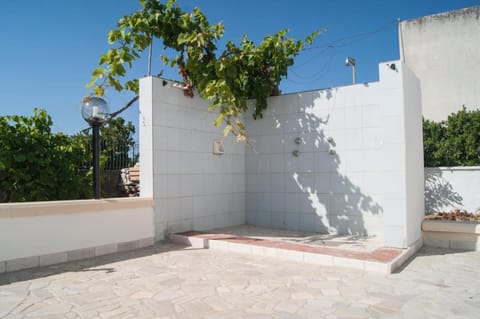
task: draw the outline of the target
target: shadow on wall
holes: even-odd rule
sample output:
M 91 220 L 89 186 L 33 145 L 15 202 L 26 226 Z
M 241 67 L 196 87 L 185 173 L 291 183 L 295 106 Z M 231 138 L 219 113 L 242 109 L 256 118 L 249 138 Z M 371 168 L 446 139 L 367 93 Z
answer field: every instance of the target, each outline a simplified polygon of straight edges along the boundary
M 349 163 L 356 167 L 356 173 L 351 173 L 342 161 L 346 142 L 341 139 L 341 126 L 337 123 L 340 115 L 336 114 L 336 99 L 337 89 L 327 89 L 322 91 L 312 92 L 313 96 L 300 103 L 300 108 L 295 118 L 289 117 L 290 121 L 296 121 L 291 133 L 286 133 L 284 140 L 285 146 L 285 172 L 287 176 L 286 186 L 291 192 L 293 186 L 300 195 L 299 207 L 303 207 L 300 212 L 300 220 L 298 230 L 340 234 L 363 235 L 377 234 L 382 232 L 383 208 L 376 200 L 363 192 L 362 186 L 356 184 L 350 177 L 356 174 L 357 179 L 363 174 L 362 160 L 363 152 L 369 152 L 359 145 L 351 147 L 354 151 L 349 154 Z M 299 146 L 300 152 L 298 157 L 290 156 L 288 146 L 289 140 L 293 141 L 297 136 L 303 140 Z M 274 115 L 276 128 L 280 130 L 282 125 L 289 126 L 293 123 L 285 123 L 285 118 L 280 115 Z M 301 162 L 311 154 L 313 167 L 304 167 Z M 317 98 L 326 102 L 330 107 L 318 107 L 314 102 Z M 382 174 L 374 171 L 367 176 L 373 177 L 375 181 L 381 181 L 380 177 L 375 179 L 375 174 Z M 378 152 L 380 143 L 371 150 Z M 293 181 L 296 185 L 288 186 Z M 302 148 L 307 149 L 304 154 Z M 358 160 L 355 164 L 350 162 Z M 366 226 L 366 218 L 369 218 Z M 273 227 L 279 227 L 274 223 Z
M 453 190 L 452 185 L 447 180 L 443 178 L 442 170 L 429 168 L 427 172 L 425 169 L 425 214 L 447 211 L 456 208 L 461 208 L 463 205 L 463 199 L 461 195 Z

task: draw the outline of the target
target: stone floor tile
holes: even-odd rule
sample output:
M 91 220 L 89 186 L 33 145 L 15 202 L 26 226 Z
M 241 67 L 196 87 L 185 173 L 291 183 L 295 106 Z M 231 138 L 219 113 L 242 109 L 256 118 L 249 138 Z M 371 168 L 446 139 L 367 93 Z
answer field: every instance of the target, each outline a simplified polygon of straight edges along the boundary
M 167 244 L 156 244 L 151 247 L 82 261 L 4 274 L 0 274 L 0 319 L 59 318 L 100 318 L 138 319 L 161 318 L 183 319 L 200 318 L 421 318 L 475 318 L 480 310 L 480 285 L 474 284 L 473 280 L 478 277 L 480 266 L 480 254 L 423 249 L 414 259 L 399 272 L 389 276 L 357 270 L 300 263 L 268 257 L 221 251 L 193 249 Z

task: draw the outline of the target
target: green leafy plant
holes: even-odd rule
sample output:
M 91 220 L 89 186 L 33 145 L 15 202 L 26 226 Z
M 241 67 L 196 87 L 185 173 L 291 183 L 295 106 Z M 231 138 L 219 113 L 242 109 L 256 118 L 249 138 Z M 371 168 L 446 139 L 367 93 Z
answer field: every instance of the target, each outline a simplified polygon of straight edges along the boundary
M 477 150 L 480 145 L 480 110 L 467 111 L 464 106 L 461 110 L 450 115 L 446 121 L 436 122 L 424 119 L 423 124 L 424 148 L 424 162 L 426 167 L 451 166 L 469 166 L 480 165 L 480 159 Z
M 129 167 L 134 165 L 137 159 L 135 158 L 130 158 L 129 151 L 135 145 L 134 136 L 136 130 L 135 127 L 131 121 L 126 122 L 122 117 L 111 118 L 104 126 L 100 127 L 101 149 L 100 159 L 102 168 L 110 169 L 111 168 L 118 169 L 119 164 L 123 163 L 124 167 Z M 82 144 L 85 149 L 90 150 L 92 146 L 92 136 L 90 130 L 84 130 L 72 136 L 73 139 L 78 143 Z M 87 159 L 85 163 L 90 163 L 92 160 L 92 154 L 91 151 L 86 154 Z
M 48 200 L 59 200 L 89 198 L 91 188 L 85 175 L 80 173 L 79 169 L 83 154 L 85 153 L 82 145 L 74 142 L 72 138 L 61 133 L 51 133 L 52 120 L 46 111 L 34 109 L 34 116 L 0 116 L 0 189 L 3 194 L 2 201 L 13 202 Z
M 258 46 L 245 35 L 239 45 L 228 41 L 224 50 L 220 51 L 217 46 L 217 41 L 223 36 L 224 28 L 222 23 L 210 24 L 201 10 L 196 8 L 191 12 L 184 12 L 174 0 L 169 0 L 164 4 L 157 0 L 141 0 L 142 10 L 123 17 L 118 22 L 118 28 L 110 31 L 108 37 L 111 47 L 107 53 L 101 55 L 98 68 L 93 71 L 91 82 L 86 86 L 93 87 L 96 95 L 103 96 L 106 87 L 114 87 L 117 91 L 128 90 L 138 93 L 138 80 L 121 81 L 132 64 L 150 44 L 153 38 L 160 39 L 166 49 L 174 50 L 178 54 L 173 58 L 162 56 L 163 63 L 177 68 L 183 80 L 185 96 L 192 96 L 195 88 L 201 97 L 211 102 L 210 110 L 218 110 L 218 116 L 214 122 L 216 126 L 224 125 L 224 134 L 234 133 L 238 140 L 247 141 L 246 130 L 242 118 L 244 113 L 248 112 L 247 100 L 252 99 L 256 102 L 253 111 L 253 118 L 260 118 L 267 105 L 267 96 L 278 95 L 280 81 L 287 76 L 287 70 L 294 62 L 294 57 L 300 53 L 306 44 L 310 44 L 320 32 L 314 32 L 304 40 L 296 41 L 287 37 L 287 30 L 282 30 L 273 35 L 266 36 Z

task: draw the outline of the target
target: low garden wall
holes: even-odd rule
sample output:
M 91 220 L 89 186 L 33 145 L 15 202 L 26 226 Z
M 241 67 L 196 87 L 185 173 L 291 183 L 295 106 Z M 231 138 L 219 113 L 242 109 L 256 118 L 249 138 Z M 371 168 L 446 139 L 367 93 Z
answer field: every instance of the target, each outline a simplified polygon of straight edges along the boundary
M 422 225 L 424 240 L 424 245 L 428 246 L 446 248 L 474 251 L 480 251 L 480 222 L 455 221 L 425 220 Z
M 470 212 L 474 212 L 480 209 L 480 198 L 479 194 L 480 186 L 480 166 L 472 166 L 470 167 L 447 167 L 425 168 L 424 172 L 425 176 L 425 209 L 426 213 L 444 212 L 456 209 L 463 209 Z
M 117 198 L 113 199 L 18 203 L 0 204 L 0 273 L 82 259 L 148 246 L 154 244 L 153 200 L 148 198 Z

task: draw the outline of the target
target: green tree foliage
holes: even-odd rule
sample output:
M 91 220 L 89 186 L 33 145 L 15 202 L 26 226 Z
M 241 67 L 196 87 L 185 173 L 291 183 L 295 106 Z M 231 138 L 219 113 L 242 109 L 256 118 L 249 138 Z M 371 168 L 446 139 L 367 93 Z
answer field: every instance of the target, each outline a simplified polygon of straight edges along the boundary
M 83 146 L 79 143 L 75 143 L 70 137 L 60 133 L 51 133 L 52 120 L 45 111 L 35 109 L 33 117 L 21 116 L 0 116 L 0 190 L 3 194 L 3 201 L 12 202 L 77 199 L 90 197 L 90 187 L 86 178 L 85 174 L 80 174 L 79 169 L 84 151 Z
M 173 0 L 169 0 L 164 4 L 159 0 L 139 0 L 144 9 L 121 18 L 118 22 L 117 29 L 111 30 L 108 36 L 111 49 L 100 57 L 99 66 L 93 71 L 92 80 L 87 86 L 94 86 L 94 93 L 102 97 L 105 87 L 112 86 L 118 91 L 127 90 L 138 92 L 138 80 L 120 81 L 126 75 L 126 71 L 150 44 L 153 38 L 160 39 L 164 47 L 179 53 L 175 58 L 161 57 L 164 63 L 173 67 L 177 67 L 183 79 L 185 96 L 193 96 L 194 87 L 201 97 L 211 101 L 210 109 L 218 110 L 219 114 L 214 124 L 217 126 L 224 125 L 224 135 L 232 133 L 240 140 L 246 140 L 245 128 L 242 118 L 248 110 L 247 99 L 255 99 L 256 103 L 252 113 L 254 118 L 262 117 L 262 113 L 267 106 L 267 96 L 279 94 L 278 86 L 282 78 L 286 77 L 288 68 L 294 63 L 294 57 L 300 53 L 306 44 L 310 44 L 320 32 L 314 32 L 303 41 L 296 41 L 287 37 L 287 30 L 282 30 L 273 35 L 266 36 L 258 46 L 245 35 L 239 45 L 228 40 L 223 51 L 217 47 L 218 40 L 223 36 L 224 28 L 222 23 L 210 24 L 200 9 L 196 8 L 191 12 L 184 12 Z
M 123 163 L 124 167 L 129 167 L 134 165 L 137 159 L 129 157 L 129 150 L 135 145 L 134 136 L 136 130 L 135 127 L 131 121 L 125 122 L 124 118 L 118 117 L 109 120 L 105 125 L 100 128 L 101 148 L 101 157 L 100 159 L 102 168 L 118 168 L 119 163 Z M 72 136 L 74 140 L 83 145 L 84 148 L 88 150 L 91 149 L 92 143 L 92 138 L 91 131 L 86 130 Z M 92 160 L 92 153 L 88 151 L 86 155 L 87 159 L 86 163 L 90 163 Z
M 428 120 L 423 120 L 424 150 L 424 162 L 426 167 L 453 166 L 471 166 L 480 165 L 480 159 L 477 152 L 478 147 L 480 147 L 480 110 L 468 111 L 464 107 L 456 113 L 451 114 L 446 121 L 439 122 L 435 122 Z

